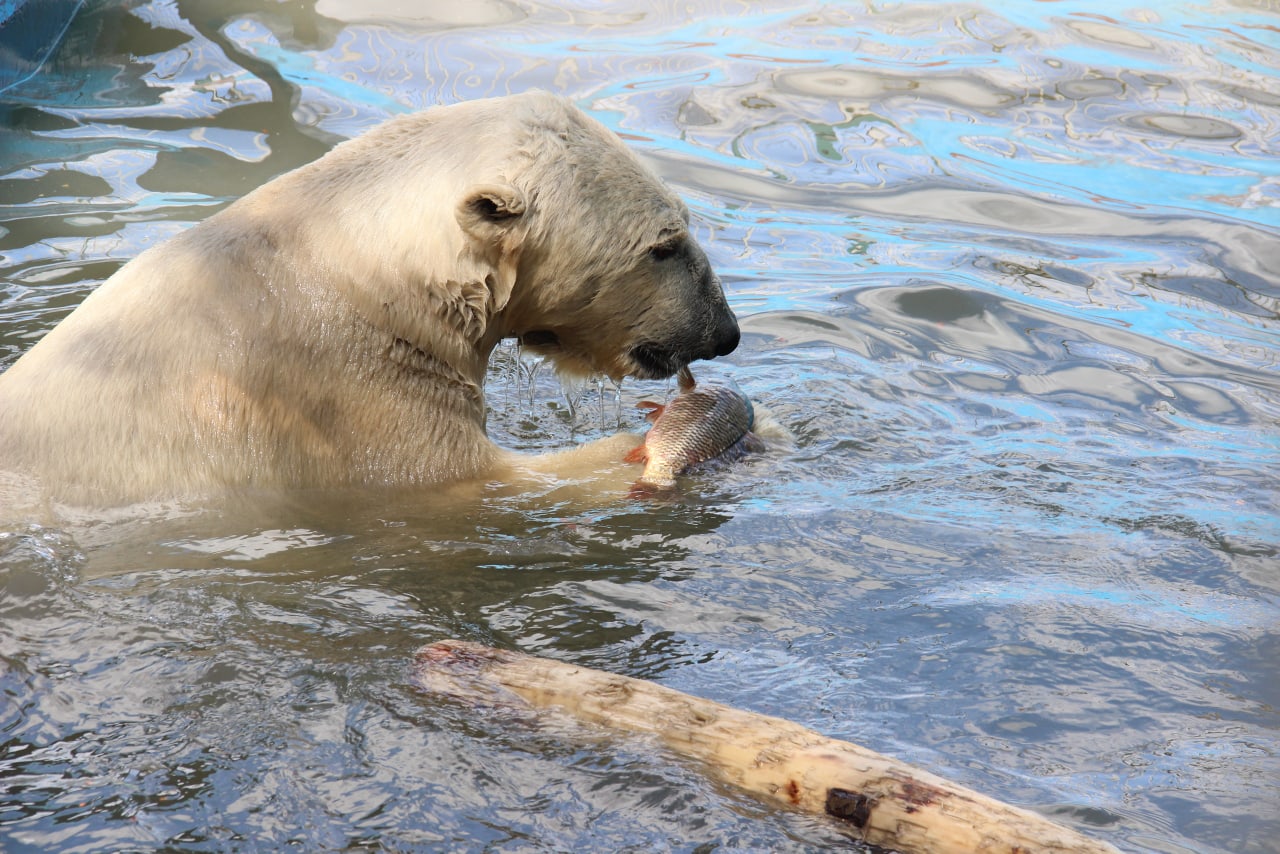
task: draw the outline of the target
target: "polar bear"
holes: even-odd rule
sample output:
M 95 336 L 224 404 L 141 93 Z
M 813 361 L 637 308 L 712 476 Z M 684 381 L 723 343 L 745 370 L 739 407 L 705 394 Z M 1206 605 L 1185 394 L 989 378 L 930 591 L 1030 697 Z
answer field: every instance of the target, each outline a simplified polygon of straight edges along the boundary
M 499 340 L 513 336 L 567 373 L 664 379 L 689 362 L 728 354 L 740 340 L 737 322 L 704 253 L 689 233 L 687 208 L 613 134 L 560 96 L 531 93 L 440 107 L 390 120 L 305 166 L 274 179 L 205 221 L 130 261 L 0 376 L 0 471 L 51 501 L 92 507 L 191 497 L 241 488 L 324 488 L 351 485 L 420 485 L 498 476 L 520 461 L 486 437 L 483 385 L 490 352 Z

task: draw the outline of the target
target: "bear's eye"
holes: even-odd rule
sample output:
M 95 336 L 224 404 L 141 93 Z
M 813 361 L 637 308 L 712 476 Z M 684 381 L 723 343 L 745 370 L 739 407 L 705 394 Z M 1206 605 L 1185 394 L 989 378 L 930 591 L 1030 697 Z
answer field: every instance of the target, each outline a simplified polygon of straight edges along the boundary
M 649 251 L 650 258 L 654 261 L 664 261 L 674 256 L 679 252 L 681 244 L 681 240 L 671 240 L 651 247 Z

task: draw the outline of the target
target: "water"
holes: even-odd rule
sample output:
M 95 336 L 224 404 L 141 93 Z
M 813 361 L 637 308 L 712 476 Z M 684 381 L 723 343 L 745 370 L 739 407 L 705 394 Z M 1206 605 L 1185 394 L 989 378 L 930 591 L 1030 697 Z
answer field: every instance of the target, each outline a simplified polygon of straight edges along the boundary
M 57 31 L 6 61 L 0 104 L 0 366 L 7 365 L 126 260 L 347 137 L 401 110 L 540 87 L 564 92 L 627 139 L 689 202 L 696 228 L 744 324 L 743 347 L 704 373 L 734 380 L 797 434 L 795 449 L 691 481 L 676 501 L 589 503 L 495 490 L 465 501 L 390 493 L 320 496 L 60 531 L 27 527 L 0 533 L 0 848 L 7 850 L 809 850 L 843 842 L 838 827 L 749 800 L 645 742 L 515 722 L 413 689 L 407 667 L 418 645 L 449 636 L 474 639 L 634 675 L 851 739 L 1071 824 L 1132 852 L 1280 852 L 1278 416 L 1280 412 L 1280 12 L 1272 2 L 889 4 L 594 3 L 194 2 L 85 3 L 37 71 Z M 504 349 L 490 377 L 491 431 L 505 446 L 536 451 L 643 424 L 632 404 L 668 389 L 652 382 L 569 390 Z M 70 14 L 79 4 L 48 2 L 48 16 Z

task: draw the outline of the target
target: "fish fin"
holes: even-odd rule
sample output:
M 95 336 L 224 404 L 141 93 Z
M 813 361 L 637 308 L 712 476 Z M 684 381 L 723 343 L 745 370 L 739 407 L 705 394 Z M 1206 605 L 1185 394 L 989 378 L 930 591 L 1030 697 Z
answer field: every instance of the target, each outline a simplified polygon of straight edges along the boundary
M 628 492 L 628 498 L 635 499 L 644 499 L 649 498 L 655 495 L 657 491 L 652 485 L 648 484 L 642 480 L 635 482 L 630 488 Z
M 675 487 L 675 482 L 655 482 L 641 478 L 634 483 L 628 492 L 628 497 L 632 499 L 640 499 L 651 500 L 671 495 Z
M 749 454 L 760 453 L 769 449 L 766 443 L 755 434 L 749 431 L 741 437 L 714 456 L 691 465 L 689 469 L 708 470 L 713 470 L 722 468 L 741 459 Z
M 686 365 L 678 371 L 677 376 L 678 385 L 681 393 L 686 393 L 693 389 L 696 385 L 696 381 L 693 376 L 689 367 Z
M 623 457 L 623 461 L 629 463 L 638 463 L 642 464 L 648 461 L 648 454 L 645 444 L 642 443 L 631 450 Z
M 642 401 L 637 404 L 637 408 L 648 410 L 645 417 L 651 422 L 655 422 L 662 414 L 665 409 L 665 405 L 656 403 L 652 401 Z

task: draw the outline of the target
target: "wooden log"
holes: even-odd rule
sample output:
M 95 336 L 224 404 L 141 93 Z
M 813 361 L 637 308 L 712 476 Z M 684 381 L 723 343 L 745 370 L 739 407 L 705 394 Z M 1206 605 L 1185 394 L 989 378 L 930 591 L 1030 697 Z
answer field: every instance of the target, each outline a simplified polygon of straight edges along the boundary
M 795 723 L 726 706 L 650 682 L 460 640 L 448 640 L 424 646 L 417 654 L 416 679 L 423 688 L 481 701 L 561 709 L 581 720 L 625 732 L 655 736 L 675 753 L 698 761 L 723 781 L 775 803 L 837 818 L 865 842 L 910 854 L 944 854 L 1070 852 L 1098 854 L 1117 850 L 1027 810 L 1011 806 L 860 746 L 826 737 Z

